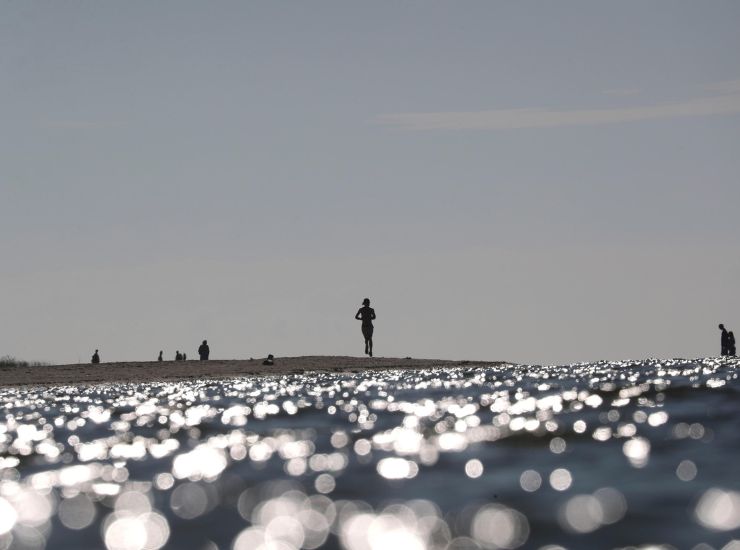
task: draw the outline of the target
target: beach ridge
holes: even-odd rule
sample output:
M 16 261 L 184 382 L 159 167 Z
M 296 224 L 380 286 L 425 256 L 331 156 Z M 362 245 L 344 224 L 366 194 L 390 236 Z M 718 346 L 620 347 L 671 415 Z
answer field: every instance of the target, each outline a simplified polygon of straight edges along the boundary
M 502 361 L 477 361 L 403 358 L 332 356 L 300 356 L 296 357 L 275 357 L 273 365 L 263 365 L 263 359 L 216 359 L 205 361 L 192 360 L 184 361 L 140 361 L 93 364 L 76 364 L 29 366 L 25 367 L 13 366 L 0 367 L 0 386 L 52 386 L 173 381 L 197 378 L 225 378 L 241 376 L 261 376 L 323 372 L 356 372 L 395 369 L 420 369 L 467 366 L 494 366 L 506 364 Z

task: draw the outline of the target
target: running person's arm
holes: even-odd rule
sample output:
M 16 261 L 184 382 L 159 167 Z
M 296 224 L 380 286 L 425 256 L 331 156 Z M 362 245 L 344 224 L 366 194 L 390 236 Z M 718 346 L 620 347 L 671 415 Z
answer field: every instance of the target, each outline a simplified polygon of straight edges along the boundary
M 376 315 L 374 309 L 372 309 L 370 310 L 371 316 L 371 320 L 375 320 L 376 319 Z
M 362 309 L 359 309 L 357 313 L 356 314 L 355 319 L 357 320 L 361 320 L 361 315 Z

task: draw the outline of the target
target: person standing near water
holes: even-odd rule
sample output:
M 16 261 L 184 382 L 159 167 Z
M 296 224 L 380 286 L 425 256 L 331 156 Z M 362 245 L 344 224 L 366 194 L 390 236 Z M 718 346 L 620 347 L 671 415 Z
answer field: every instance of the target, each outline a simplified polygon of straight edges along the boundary
M 160 362 L 164 361 L 163 360 L 163 351 L 160 351 L 159 354 L 157 361 Z
M 373 346 L 372 336 L 373 336 L 374 327 L 372 322 L 376 317 L 374 309 L 370 307 L 370 300 L 366 297 L 363 301 L 363 306 L 358 311 L 355 317 L 355 319 L 362 321 L 362 332 L 365 342 L 365 354 L 371 357 L 373 356 L 372 350 Z
M 729 351 L 729 334 L 725 328 L 723 324 L 719 324 L 718 328 L 722 331 L 721 334 L 721 356 L 727 356 Z
M 99 350 L 96 349 L 93 355 L 92 354 L 91 363 L 94 364 L 98 364 L 100 363 Z
M 206 340 L 205 341 L 204 339 L 202 343 L 198 349 L 199 356 L 201 361 L 208 360 L 210 351 Z

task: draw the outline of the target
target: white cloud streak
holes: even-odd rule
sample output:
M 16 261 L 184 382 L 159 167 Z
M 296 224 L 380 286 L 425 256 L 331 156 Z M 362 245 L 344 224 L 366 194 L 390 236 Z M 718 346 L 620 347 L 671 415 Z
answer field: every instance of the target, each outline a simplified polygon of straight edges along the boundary
M 716 82 L 705 86 L 706 89 L 717 93 L 726 94 L 740 94 L 740 79 L 735 79 L 735 80 Z
M 495 130 L 598 125 L 623 123 L 648 120 L 717 115 L 731 115 L 740 114 L 740 92 L 648 106 L 624 108 L 560 110 L 534 108 L 477 111 L 405 113 L 381 115 L 376 119 L 379 123 L 407 130 Z
M 642 90 L 638 88 L 620 88 L 616 89 L 612 89 L 604 90 L 603 93 L 607 95 L 622 96 L 630 96 L 639 94 Z
M 90 131 L 98 130 L 119 129 L 124 125 L 118 123 L 87 120 L 61 119 L 63 120 L 43 120 L 36 123 L 35 127 L 50 130 Z

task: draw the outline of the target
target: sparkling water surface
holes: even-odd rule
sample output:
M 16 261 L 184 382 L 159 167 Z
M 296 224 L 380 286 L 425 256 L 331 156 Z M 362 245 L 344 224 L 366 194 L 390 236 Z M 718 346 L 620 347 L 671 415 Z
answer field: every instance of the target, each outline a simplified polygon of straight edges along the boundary
M 289 550 L 327 548 L 378 550 L 537 548 L 545 549 L 650 548 L 740 549 L 740 362 L 733 359 L 604 362 L 552 367 L 510 365 L 419 370 L 401 370 L 74 387 L 0 388 L 0 548 L 48 548 Z

